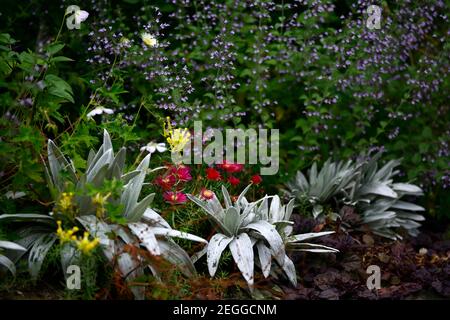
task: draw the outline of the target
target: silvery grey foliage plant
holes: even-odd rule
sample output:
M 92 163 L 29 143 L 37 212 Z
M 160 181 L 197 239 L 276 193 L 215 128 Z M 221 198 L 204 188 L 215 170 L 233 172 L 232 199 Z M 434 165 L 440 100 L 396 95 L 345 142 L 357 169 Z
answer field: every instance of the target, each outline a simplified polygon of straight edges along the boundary
M 316 161 L 308 171 L 307 177 L 300 171 L 297 172 L 294 180 L 287 183 L 287 192 L 291 197 L 295 197 L 300 201 L 308 201 L 313 207 L 313 216 L 316 218 L 323 213 L 323 204 L 329 202 L 332 198 L 341 199 L 353 185 L 358 166 L 355 166 L 352 161 L 342 162 L 333 162 L 329 158 L 318 172 Z
M 355 204 L 361 213 L 362 217 L 362 222 L 372 229 L 374 233 L 394 240 L 403 238 L 396 230 L 400 227 L 404 229 L 412 236 L 418 236 L 420 224 L 418 221 L 426 220 L 423 216 L 417 213 L 426 210 L 420 206 L 405 200 L 405 197 L 412 196 L 414 197 L 423 195 L 422 189 L 414 184 L 394 182 L 394 178 L 398 175 L 399 171 L 395 169 L 401 164 L 400 160 L 392 160 L 388 162 L 380 168 L 378 161 L 381 156 L 380 152 L 365 161 L 360 168 L 349 196 L 350 201 Z
M 410 235 L 414 236 L 418 234 L 419 221 L 423 221 L 425 217 L 415 212 L 424 211 L 422 207 L 404 200 L 406 196 L 419 196 L 423 194 L 422 190 L 414 184 L 394 182 L 394 177 L 398 175 L 399 171 L 394 169 L 400 164 L 400 160 L 391 160 L 379 169 L 378 161 L 383 153 L 379 152 L 371 157 L 364 155 L 354 162 L 333 162 L 329 158 L 325 163 L 322 169 L 317 174 L 317 166 L 315 162 L 308 173 L 309 180 L 299 171 L 294 179 L 287 184 L 287 194 L 301 202 L 306 200 L 313 205 L 312 214 L 316 218 L 323 213 L 323 205 L 328 204 L 333 200 L 337 203 L 344 203 L 356 206 L 362 217 L 362 223 L 367 226 L 376 234 L 392 239 L 402 239 L 397 229 L 402 228 L 407 230 Z
M 270 197 L 268 196 L 264 197 L 262 202 L 258 209 L 260 216 L 265 220 L 274 225 L 281 237 L 286 251 L 300 251 L 318 253 L 335 253 L 339 251 L 331 247 L 318 244 L 303 242 L 307 240 L 320 237 L 334 233 L 334 231 L 317 232 L 292 235 L 293 229 L 293 222 L 290 220 L 294 205 L 294 199 L 291 199 L 287 205 L 282 205 L 280 197 L 276 195 Z M 257 241 L 256 246 L 259 258 L 259 263 L 264 276 L 267 278 L 271 270 L 272 262 L 270 258 L 270 253 L 269 249 L 263 241 Z M 295 286 L 297 285 L 297 279 L 295 267 L 291 259 L 285 253 L 284 264 L 276 264 L 276 266 L 282 269 L 291 283 Z M 270 205 L 268 204 L 271 198 Z
M 71 183 L 76 186 L 74 201 L 78 210 L 75 218 L 92 236 L 100 238 L 100 247 L 106 258 L 112 262 L 116 262 L 121 273 L 128 281 L 143 274 L 146 267 L 158 278 L 160 271 L 156 265 L 146 264 L 144 256 L 134 257 L 125 251 L 125 245 L 137 245 L 147 250 L 151 255 L 160 256 L 177 267 L 187 276 L 193 276 L 196 272 L 195 267 L 186 252 L 170 238 L 175 237 L 206 243 L 207 241 L 197 236 L 175 230 L 154 210 L 149 208 L 155 194 L 151 194 L 138 201 L 149 165 L 150 155 L 146 156 L 140 163 L 136 169 L 124 174 L 125 162 L 125 148 L 121 148 L 115 156 L 108 131 L 104 130 L 103 143 L 97 152 L 91 151 L 88 158 L 86 172 L 78 175 L 71 161 L 65 158 L 63 154 L 50 139 L 48 146 L 49 171 L 46 167 L 46 173 L 50 191 L 56 202 Z M 27 248 L 29 255 L 28 262 L 31 275 L 36 278 L 46 255 L 56 240 L 56 220 L 63 218 L 62 213 L 55 210 L 50 215 L 34 214 L 15 214 L 1 215 L 0 220 L 22 222 L 26 224 L 24 228 L 19 231 L 21 238 L 18 243 Z M 83 192 L 88 185 L 100 188 L 105 181 L 112 179 L 120 180 L 124 185 L 118 198 L 108 198 L 107 201 L 122 207 L 121 215 L 127 222 L 118 224 L 109 221 L 107 216 L 103 217 L 98 217 L 91 197 Z M 68 265 L 76 263 L 80 253 L 67 242 L 61 249 L 61 262 L 64 270 Z M 133 292 L 137 298 L 142 298 L 144 293 L 142 288 L 131 287 Z
M 27 250 L 23 247 L 13 242 L 0 240 L 0 267 L 4 267 L 8 269 L 14 276 L 16 272 L 15 263 L 8 258 L 8 256 L 3 254 L 5 250 L 21 251 L 25 251 Z
M 332 248 L 313 244 L 301 243 L 301 241 L 330 233 L 311 234 L 291 236 L 292 228 L 290 218 L 293 207 L 293 200 L 286 206 L 282 206 L 278 196 L 266 196 L 254 202 L 248 202 L 245 195 L 251 185 L 249 185 L 239 196 L 237 200 L 233 203 L 226 188 L 222 185 L 222 192 L 225 205 L 224 208 L 216 196 L 208 200 L 203 200 L 191 195 L 187 196 L 206 212 L 214 225 L 218 227 L 219 232 L 213 235 L 207 247 L 200 255 L 206 252 L 208 269 L 211 276 L 214 276 L 218 267 L 222 253 L 228 247 L 236 264 L 250 287 L 254 284 L 254 264 L 259 265 L 265 277 L 269 276 L 273 262 L 284 271 L 290 281 L 295 285 L 297 281 L 295 267 L 293 263 L 286 254 L 286 249 L 290 248 L 303 251 L 320 252 L 337 252 Z M 270 198 L 273 198 L 269 208 L 268 202 Z

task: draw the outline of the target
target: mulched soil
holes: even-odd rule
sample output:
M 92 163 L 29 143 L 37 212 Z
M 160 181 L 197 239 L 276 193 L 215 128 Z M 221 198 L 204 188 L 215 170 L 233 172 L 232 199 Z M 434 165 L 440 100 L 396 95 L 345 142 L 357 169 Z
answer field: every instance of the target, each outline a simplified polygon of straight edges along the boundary
M 299 275 L 299 285 L 295 288 L 279 284 L 285 294 L 284 299 L 446 299 L 450 298 L 450 240 L 443 240 L 446 229 L 444 225 L 432 221 L 422 228 L 422 233 L 416 238 L 406 237 L 401 241 L 390 241 L 367 232 L 353 231 L 349 234 L 341 231 L 322 239 L 320 243 L 340 249 L 340 254 L 318 254 L 306 253 L 294 254 L 293 259 Z M 381 268 L 381 289 L 372 291 L 367 288 L 367 279 L 371 274 L 366 273 L 367 267 L 374 264 Z M 297 232 L 308 232 L 304 230 L 319 229 L 324 225 L 317 225 L 313 220 L 295 216 L 295 226 Z

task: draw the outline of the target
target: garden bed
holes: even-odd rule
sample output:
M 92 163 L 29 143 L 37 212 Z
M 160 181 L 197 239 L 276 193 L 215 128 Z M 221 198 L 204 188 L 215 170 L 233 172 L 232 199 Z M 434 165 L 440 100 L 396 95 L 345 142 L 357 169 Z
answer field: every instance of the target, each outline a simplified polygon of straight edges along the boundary
M 342 1 L 324 0 L 272 1 L 213 1 L 195 0 L 147 1 L 142 0 L 8 1 L 0 9 L 0 282 L 0 298 L 49 300 L 184 299 L 357 300 L 448 299 L 450 295 L 450 170 L 449 94 L 450 55 L 448 3 L 441 1 Z

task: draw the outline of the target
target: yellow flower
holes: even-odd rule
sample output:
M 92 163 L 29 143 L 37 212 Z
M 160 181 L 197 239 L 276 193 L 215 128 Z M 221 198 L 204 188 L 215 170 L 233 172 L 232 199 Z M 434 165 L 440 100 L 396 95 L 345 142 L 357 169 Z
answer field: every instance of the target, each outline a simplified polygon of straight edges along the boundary
M 95 207 L 96 205 L 96 216 L 99 218 L 103 217 L 103 216 L 105 212 L 104 205 L 106 201 L 110 195 L 110 193 L 109 193 L 105 196 L 103 196 L 99 193 L 98 193 L 92 198 L 92 202 Z
M 188 130 L 187 128 L 179 129 L 181 128 L 173 129 L 173 128 L 171 124 L 170 119 L 171 118 L 167 117 L 167 120 L 164 126 L 164 134 L 172 152 L 178 152 L 182 151 L 186 144 L 190 142 L 190 139 L 191 135 Z
M 74 209 L 73 201 L 74 193 L 72 192 L 63 192 L 62 195 L 57 204 L 58 209 L 63 213 L 71 213 Z
M 155 47 L 158 43 L 157 39 L 152 34 L 145 32 L 141 34 L 141 38 L 145 45 L 149 46 L 150 47 Z
M 75 226 L 70 230 L 65 231 L 65 230 L 62 229 L 62 223 L 61 221 L 57 221 L 58 228 L 57 229 L 56 233 L 60 240 L 61 244 L 72 241 L 72 240 L 76 239 L 76 236 L 74 234 L 79 231 L 79 228 Z
M 99 238 L 95 238 L 91 241 L 90 239 L 89 241 L 89 234 L 88 232 L 84 232 L 84 234 L 83 238 L 79 238 L 76 242 L 77 248 L 84 254 L 90 254 L 91 251 L 98 245 L 100 241 Z
M 89 254 L 100 242 L 99 238 L 95 238 L 91 241 L 89 238 L 89 233 L 85 231 L 82 239 L 81 237 L 77 238 L 74 234 L 79 231 L 79 228 L 75 226 L 70 230 L 66 231 L 62 229 L 62 221 L 57 221 L 58 228 L 56 232 L 61 244 L 68 242 L 74 243 L 79 250 L 84 254 Z

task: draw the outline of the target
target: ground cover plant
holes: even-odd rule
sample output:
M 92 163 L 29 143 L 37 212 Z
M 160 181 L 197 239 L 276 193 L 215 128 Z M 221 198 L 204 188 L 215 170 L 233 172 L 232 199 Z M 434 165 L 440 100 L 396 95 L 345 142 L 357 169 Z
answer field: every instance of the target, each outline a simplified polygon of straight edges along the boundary
M 296 0 L 292 1 L 196 0 L 149 1 L 143 0 L 5 1 L 0 10 L 0 297 L 51 299 L 392 299 L 448 298 L 450 294 L 450 246 L 449 209 L 450 167 L 448 2 L 442 1 L 370 1 Z M 367 287 L 368 267 L 380 268 L 379 288 Z M 276 168 L 275 174 L 263 174 L 268 163 Z M 203 132 L 195 130 L 200 122 Z

